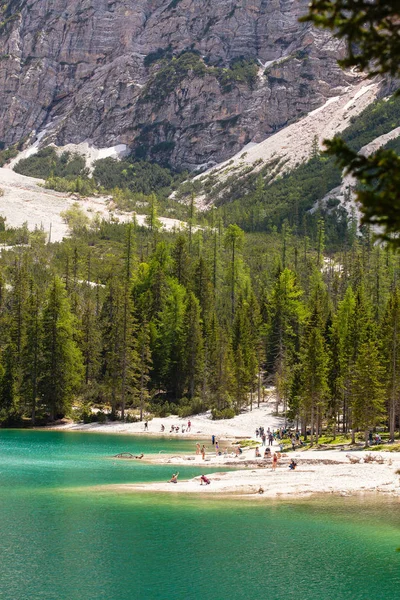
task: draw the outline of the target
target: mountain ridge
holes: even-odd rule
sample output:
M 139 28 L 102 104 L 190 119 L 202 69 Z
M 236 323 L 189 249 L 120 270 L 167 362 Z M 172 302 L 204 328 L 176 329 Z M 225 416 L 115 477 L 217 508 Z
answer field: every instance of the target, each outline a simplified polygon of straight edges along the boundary
M 0 4 L 0 42 L 3 49 L 0 62 L 0 143 L 8 146 L 45 130 L 43 142 L 61 145 L 86 142 L 101 147 L 125 144 L 140 157 L 181 168 L 193 169 L 218 163 L 230 157 L 248 142 L 258 142 L 342 92 L 355 78 L 354 74 L 341 71 L 336 62 L 343 54 L 343 45 L 325 32 L 313 30 L 309 24 L 299 24 L 298 18 L 307 11 L 307 0 L 255 0 L 238 5 L 235 0 L 213 3 L 208 0 L 118 0 L 113 2 L 105 0 L 55 0 L 51 3 L 38 0 L 12 0 Z

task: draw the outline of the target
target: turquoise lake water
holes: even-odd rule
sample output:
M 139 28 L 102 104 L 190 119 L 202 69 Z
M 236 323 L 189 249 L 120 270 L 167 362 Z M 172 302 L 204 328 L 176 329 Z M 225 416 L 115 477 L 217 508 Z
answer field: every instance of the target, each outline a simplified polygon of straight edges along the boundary
M 400 535 L 400 504 L 395 500 L 339 499 L 284 502 L 250 502 L 246 500 L 200 498 L 142 494 L 120 494 L 92 487 L 109 483 L 167 480 L 174 468 L 126 461 L 114 461 L 107 458 L 122 451 L 137 453 L 182 452 L 193 448 L 193 442 L 100 434 L 0 430 L 0 598 L 6 600 L 162 600 L 246 600 L 252 598 L 271 600 L 368 600 L 390 600 L 400 597 Z M 199 468 L 179 468 L 182 479 L 200 474 Z

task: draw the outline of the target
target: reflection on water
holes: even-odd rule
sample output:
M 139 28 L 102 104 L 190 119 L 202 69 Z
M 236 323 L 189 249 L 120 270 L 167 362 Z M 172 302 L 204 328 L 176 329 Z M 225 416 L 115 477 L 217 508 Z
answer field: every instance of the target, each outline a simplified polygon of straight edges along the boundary
M 0 598 L 7 600 L 49 599 L 54 600 L 97 599 L 190 600 L 267 598 L 271 600 L 291 599 L 340 600 L 391 599 L 397 597 L 400 583 L 400 554 L 394 551 L 400 544 L 400 514 L 398 501 L 381 498 L 332 498 L 302 501 L 269 501 L 264 498 L 252 503 L 248 499 L 179 497 L 160 494 L 119 494 L 102 491 L 90 492 L 84 487 L 118 482 L 164 480 L 170 476 L 171 467 L 124 461 L 111 461 L 105 458 L 124 451 L 135 452 L 186 451 L 192 448 L 193 441 L 183 448 L 179 441 L 122 436 L 49 432 L 16 432 L 0 431 L 0 561 Z M 199 469 L 187 467 L 180 469 L 183 478 L 198 475 Z

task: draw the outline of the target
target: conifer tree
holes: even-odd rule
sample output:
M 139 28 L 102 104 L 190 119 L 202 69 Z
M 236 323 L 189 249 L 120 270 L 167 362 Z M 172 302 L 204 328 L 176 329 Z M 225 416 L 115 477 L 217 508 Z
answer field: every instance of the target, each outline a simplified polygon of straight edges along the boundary
M 43 406 L 48 410 L 52 421 L 58 415 L 65 415 L 72 404 L 73 395 L 81 382 L 83 374 L 83 365 L 82 356 L 75 341 L 75 325 L 64 286 L 59 278 L 55 277 L 53 283 L 48 291 L 42 319 L 43 337 L 41 372 L 42 376 L 39 385 L 39 390 Z
M 98 374 L 100 362 L 101 339 L 101 335 L 98 322 L 97 296 L 98 290 L 93 290 L 92 286 L 87 282 L 83 291 L 83 301 L 81 327 L 82 331 L 81 338 L 81 348 L 83 356 L 85 373 L 85 384 L 88 385 L 96 380 Z
M 353 426 L 364 431 L 365 437 L 365 445 L 368 446 L 369 429 L 375 427 L 382 419 L 385 413 L 384 408 L 384 387 L 382 382 L 384 373 L 384 370 L 380 362 L 377 343 L 372 338 L 361 344 L 359 350 L 356 361 L 353 377 L 352 394 L 351 399 Z
M 372 308 L 366 296 L 363 282 L 361 282 L 356 292 L 355 299 L 355 306 L 351 326 L 349 346 L 351 350 L 350 367 L 352 376 L 350 380 L 350 392 L 349 394 L 350 400 L 353 394 L 352 387 L 354 380 L 354 372 L 356 368 L 356 362 L 361 346 L 368 341 L 376 337 L 372 314 Z M 352 429 L 352 441 L 355 442 L 355 427 L 353 423 L 352 410 L 352 403 L 350 402 L 350 406 L 349 423 Z
M 352 337 L 356 300 L 351 287 L 349 286 L 346 291 L 345 297 L 339 303 L 337 312 L 333 320 L 331 337 L 333 346 L 336 352 L 332 349 L 331 360 L 331 376 L 333 376 L 333 371 L 335 371 L 334 379 L 331 383 L 331 393 L 337 392 L 339 396 L 338 400 L 342 415 L 343 432 L 347 432 L 349 421 L 349 400 L 351 389 L 351 384 L 352 372 L 354 361 L 354 354 L 352 346 Z M 337 363 L 332 362 L 336 358 L 337 353 Z
M 201 255 L 195 264 L 193 278 L 193 289 L 196 296 L 199 301 L 200 306 L 203 331 L 205 335 L 211 320 L 211 315 L 214 310 L 214 297 L 211 280 L 211 274 L 207 263 L 204 257 Z
M 185 366 L 188 389 L 188 397 L 192 399 L 202 383 L 202 377 L 204 365 L 204 347 L 200 314 L 200 308 L 199 301 L 192 292 L 189 292 L 187 297 L 184 330 L 184 338 Z
M 209 356 L 208 367 L 209 369 L 208 378 L 211 402 L 218 411 L 230 407 L 231 403 L 231 399 L 234 392 L 234 365 L 233 354 L 231 344 L 227 332 L 222 329 L 218 323 L 214 314 L 210 325 L 209 344 Z
M 250 305 L 246 300 L 242 299 L 238 304 L 232 334 L 232 340 L 236 366 L 235 372 L 236 376 L 236 385 L 237 395 L 236 399 L 237 405 L 237 411 L 239 411 L 242 405 L 247 403 L 247 394 L 251 393 L 251 399 L 258 370 L 256 338 L 257 340 L 256 326 L 252 320 L 252 316 L 257 320 L 257 315 L 252 315 L 250 311 Z M 252 304 L 253 309 L 255 304 Z
M 22 374 L 21 395 L 24 407 L 28 409 L 33 424 L 35 424 L 39 385 L 41 378 L 42 348 L 42 333 L 41 304 L 39 291 L 35 285 L 31 283 L 28 302 L 27 315 L 26 335 L 25 342 L 22 352 Z
M 316 443 L 318 443 L 319 432 L 325 410 L 328 391 L 328 357 L 324 335 L 324 330 L 325 326 L 321 298 L 321 291 L 317 288 L 314 294 L 313 308 L 307 323 L 303 342 L 303 346 L 301 354 L 301 366 L 303 383 L 302 387 L 301 404 L 305 421 L 309 421 L 311 429 L 311 436 L 310 441 L 312 446 L 315 432 Z
M 189 278 L 189 264 L 190 264 L 186 238 L 182 235 L 179 235 L 176 240 L 173 247 L 171 253 L 172 261 L 172 275 L 177 279 L 179 284 L 186 286 L 188 282 Z
M 157 365 L 160 381 L 164 383 L 166 390 L 172 393 L 175 399 L 181 399 L 185 385 L 185 379 L 184 360 L 185 352 L 184 346 L 185 340 L 184 329 L 186 289 L 173 280 L 169 282 L 169 291 L 165 300 L 165 304 L 163 309 L 159 315 L 157 326 L 157 335 L 156 346 L 153 355 L 154 363 Z
M 102 308 L 100 320 L 102 336 L 101 353 L 101 378 L 107 391 L 111 397 L 111 415 L 114 420 L 117 414 L 117 407 L 121 378 L 121 365 L 120 361 L 121 351 L 122 324 L 121 313 L 123 305 L 123 297 L 121 286 L 118 282 L 115 277 L 111 277 L 107 283 L 105 299 Z
M 189 205 L 188 220 L 188 240 L 189 254 L 191 254 L 192 250 L 192 242 L 193 228 L 195 220 L 195 205 L 194 194 L 192 193 L 190 197 Z
M 400 396 L 400 292 L 397 287 L 393 289 L 388 302 L 382 328 L 382 345 L 387 377 L 389 425 L 390 438 L 393 443 L 394 441 L 396 420 L 399 416 Z
M 135 377 L 135 362 L 137 361 L 136 348 L 134 333 L 134 315 L 133 300 L 131 290 L 131 277 L 133 246 L 133 231 L 132 224 L 129 224 L 127 230 L 125 261 L 125 273 L 123 287 L 122 331 L 121 350 L 121 417 L 123 421 L 125 417 L 125 408 L 127 392 L 132 390 Z
M 231 307 L 231 319 L 233 323 L 235 311 L 236 297 L 236 283 L 237 275 L 236 271 L 237 259 L 237 255 L 243 245 L 244 237 L 244 232 L 236 225 L 229 225 L 226 231 L 224 240 L 225 246 L 230 252 L 231 257 L 230 262 L 230 285 Z
M 5 349 L 2 362 L 3 364 L 0 372 L 1 376 L 0 387 L 0 422 L 6 423 L 12 413 L 16 413 L 17 407 L 16 379 L 15 372 L 15 367 L 14 354 L 10 343 Z
M 150 331 L 149 324 L 145 321 L 143 321 L 138 329 L 137 342 L 137 351 L 138 357 L 137 362 L 138 384 L 139 405 L 140 411 L 140 421 L 143 421 L 143 413 L 145 405 L 150 396 L 149 392 L 150 372 L 152 364 L 150 341 Z
M 146 226 L 150 229 L 151 234 L 156 234 L 161 227 L 161 222 L 158 217 L 158 205 L 157 198 L 154 193 L 150 195 L 149 202 L 149 211 L 146 217 L 145 222 Z
M 298 350 L 297 341 L 300 327 L 305 315 L 305 309 L 301 300 L 303 292 L 297 284 L 295 274 L 288 269 L 284 269 L 278 276 L 267 302 L 268 320 L 267 337 L 268 341 L 267 364 L 270 371 L 274 372 L 278 389 L 282 400 L 287 403 L 290 381 L 286 384 L 292 366 L 295 362 Z
M 16 397 L 19 396 L 22 382 L 22 353 L 24 345 L 26 341 L 27 307 L 29 290 L 28 267 L 28 254 L 24 253 L 23 257 L 18 257 L 14 264 L 12 283 L 12 287 L 10 317 L 10 348 L 13 353 L 14 361 L 12 372 L 15 379 L 13 387 Z

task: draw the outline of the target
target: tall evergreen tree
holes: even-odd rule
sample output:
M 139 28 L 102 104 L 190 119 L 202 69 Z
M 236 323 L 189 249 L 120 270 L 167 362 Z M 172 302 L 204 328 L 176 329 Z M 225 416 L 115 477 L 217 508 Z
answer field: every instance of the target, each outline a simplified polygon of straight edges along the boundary
M 74 394 L 82 380 L 83 372 L 83 365 L 82 356 L 75 341 L 75 325 L 64 286 L 59 278 L 55 277 L 53 283 L 48 292 L 42 320 L 43 335 L 41 377 L 39 384 L 39 390 L 42 404 L 49 413 L 52 420 L 58 415 L 63 416 L 71 407 Z
M 323 309 L 319 290 L 317 289 L 314 296 L 314 306 L 307 323 L 306 328 L 301 355 L 301 366 L 303 382 L 302 387 L 301 404 L 305 423 L 310 422 L 311 434 L 310 441 L 312 446 L 314 438 L 314 431 L 317 444 L 320 430 L 325 411 L 328 392 L 328 357 L 324 333 L 325 325 L 323 315 Z
M 196 392 L 201 386 L 203 379 L 204 357 L 204 347 L 200 314 L 200 308 L 199 301 L 192 292 L 189 292 L 186 304 L 186 310 L 184 328 L 184 342 L 185 364 L 188 393 L 189 398 L 193 398 Z
M 384 370 L 380 362 L 377 343 L 372 339 L 361 344 L 357 357 L 353 376 L 352 395 L 351 399 L 353 426 L 364 431 L 365 437 L 365 445 L 368 446 L 369 429 L 374 427 L 381 421 L 385 414 L 384 407 L 384 391 L 383 380 Z
M 236 271 L 237 265 L 237 255 L 243 245 L 244 237 L 244 232 L 236 225 L 229 225 L 226 231 L 224 240 L 225 246 L 229 251 L 231 256 L 230 263 L 230 285 L 231 307 L 231 319 L 233 323 L 235 311 L 236 299 L 237 275 Z
M 22 374 L 21 395 L 24 406 L 30 412 L 32 424 L 35 424 L 39 393 L 38 393 L 41 376 L 42 352 L 42 333 L 41 304 L 39 291 L 35 285 L 31 283 L 28 302 L 26 334 L 25 343 L 22 352 Z
M 385 363 L 387 376 L 386 378 L 387 382 L 389 423 L 390 440 L 394 441 L 396 421 L 399 417 L 400 397 L 400 291 L 397 287 L 393 289 L 388 302 L 382 328 L 382 341 L 383 355 Z
M 138 390 L 140 414 L 140 420 L 142 422 L 145 405 L 150 396 L 149 392 L 150 372 L 152 364 L 150 341 L 150 329 L 148 324 L 145 320 L 141 325 L 138 331 L 137 342 L 137 352 L 138 356 L 137 360 Z

